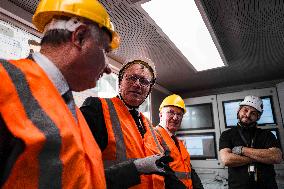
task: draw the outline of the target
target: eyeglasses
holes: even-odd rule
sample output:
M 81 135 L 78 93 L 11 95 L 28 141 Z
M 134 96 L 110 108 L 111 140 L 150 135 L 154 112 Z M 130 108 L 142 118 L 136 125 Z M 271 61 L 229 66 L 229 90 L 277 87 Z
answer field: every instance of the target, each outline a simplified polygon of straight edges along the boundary
M 140 77 L 136 75 L 127 75 L 126 78 L 127 82 L 133 84 L 138 80 L 141 85 L 145 87 L 146 87 L 152 84 L 152 81 L 147 79 L 143 77 Z
M 183 117 L 183 113 L 178 113 L 171 110 L 166 112 L 169 116 L 173 118 L 175 115 L 176 115 L 178 119 L 181 119 Z

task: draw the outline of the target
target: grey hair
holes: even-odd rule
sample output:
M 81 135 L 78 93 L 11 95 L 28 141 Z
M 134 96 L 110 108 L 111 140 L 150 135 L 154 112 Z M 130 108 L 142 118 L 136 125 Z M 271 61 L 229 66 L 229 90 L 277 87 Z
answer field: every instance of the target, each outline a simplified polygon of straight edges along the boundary
M 50 30 L 45 33 L 44 36 L 41 41 L 40 45 L 48 44 L 53 45 L 60 45 L 67 42 L 71 40 L 72 32 L 65 29 L 52 29 L 54 30 Z M 85 21 L 84 23 L 89 26 L 92 35 L 98 42 L 99 36 L 103 35 L 99 32 L 99 28 L 97 24 L 89 21 Z

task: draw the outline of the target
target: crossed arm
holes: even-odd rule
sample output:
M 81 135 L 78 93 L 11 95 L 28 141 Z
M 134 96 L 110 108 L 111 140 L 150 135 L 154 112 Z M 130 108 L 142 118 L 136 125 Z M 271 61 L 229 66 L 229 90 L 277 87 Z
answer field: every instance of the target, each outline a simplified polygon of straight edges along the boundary
M 230 148 L 225 148 L 220 150 L 220 155 L 222 163 L 226 166 L 231 167 L 236 167 L 248 164 L 253 162 L 253 159 L 250 158 L 245 156 L 242 156 L 234 154 Z
M 280 149 L 275 147 L 273 147 L 266 149 L 257 149 L 245 147 L 243 147 L 242 150 L 242 155 L 248 157 L 252 159 L 256 162 L 258 162 L 266 164 L 277 164 L 281 163 L 282 159 L 282 153 Z
M 234 154 L 230 148 L 225 148 L 220 150 L 220 154 L 221 160 L 225 166 L 233 167 L 240 166 L 254 162 L 258 162 L 268 164 L 276 164 L 281 163 L 282 159 L 282 153 L 280 149 L 278 148 L 273 147 L 268 149 L 257 149 L 245 147 L 243 147 L 242 150 L 242 155 L 238 155 Z

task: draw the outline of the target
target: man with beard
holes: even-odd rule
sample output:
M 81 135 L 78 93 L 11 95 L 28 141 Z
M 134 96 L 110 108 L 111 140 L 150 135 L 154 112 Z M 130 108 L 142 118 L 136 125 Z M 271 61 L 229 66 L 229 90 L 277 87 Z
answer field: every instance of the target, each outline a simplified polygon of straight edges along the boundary
M 157 162 L 168 161 L 166 156 L 158 155 L 153 154 L 162 154 L 161 147 L 157 141 L 151 123 L 143 114 L 138 111 L 139 106 L 143 103 L 149 94 L 156 80 L 156 73 L 154 65 L 150 61 L 138 60 L 134 60 L 127 63 L 120 69 L 118 77 L 119 79 L 119 96 L 110 99 L 91 97 L 87 98 L 83 104 L 81 110 L 92 132 L 94 137 L 102 150 L 107 183 L 107 187 L 117 189 L 124 188 L 147 189 L 153 189 L 164 188 L 164 183 L 158 175 L 150 175 L 154 173 L 164 174 L 165 170 L 157 165 Z
M 275 177 L 275 173 L 273 164 L 279 164 L 282 160 L 282 153 L 279 145 L 274 135 L 270 131 L 261 129 L 257 127 L 257 122 L 260 118 L 263 112 L 263 102 L 259 97 L 253 96 L 246 96 L 244 100 L 241 103 L 237 115 L 239 121 L 236 127 L 230 129 L 223 132 L 220 138 L 220 145 L 219 147 L 221 160 L 225 166 L 228 166 L 228 175 L 229 189 L 278 189 Z

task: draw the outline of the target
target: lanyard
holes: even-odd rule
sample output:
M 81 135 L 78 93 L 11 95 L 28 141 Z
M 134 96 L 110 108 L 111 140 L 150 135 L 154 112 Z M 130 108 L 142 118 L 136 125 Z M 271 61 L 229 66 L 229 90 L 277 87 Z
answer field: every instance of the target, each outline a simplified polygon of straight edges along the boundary
M 237 129 L 239 133 L 239 136 L 240 134 L 242 141 L 247 145 L 245 146 L 249 147 L 249 143 L 248 142 L 244 136 L 241 130 L 241 127 L 239 126 L 238 125 Z M 255 130 L 254 137 L 252 138 L 250 147 L 253 148 L 254 146 L 255 141 L 256 137 L 257 130 Z
M 257 169 L 255 163 L 250 163 L 248 166 L 249 180 L 253 182 L 253 183 L 257 182 L 258 178 Z M 249 147 L 249 143 L 248 142 L 245 138 L 241 130 L 241 126 L 239 125 L 238 124 L 237 129 L 238 131 L 241 137 L 241 138 L 246 145 L 248 147 Z M 254 148 L 255 139 L 256 139 L 257 130 L 256 128 L 254 135 L 254 137 L 252 138 L 250 147 L 253 148 Z

